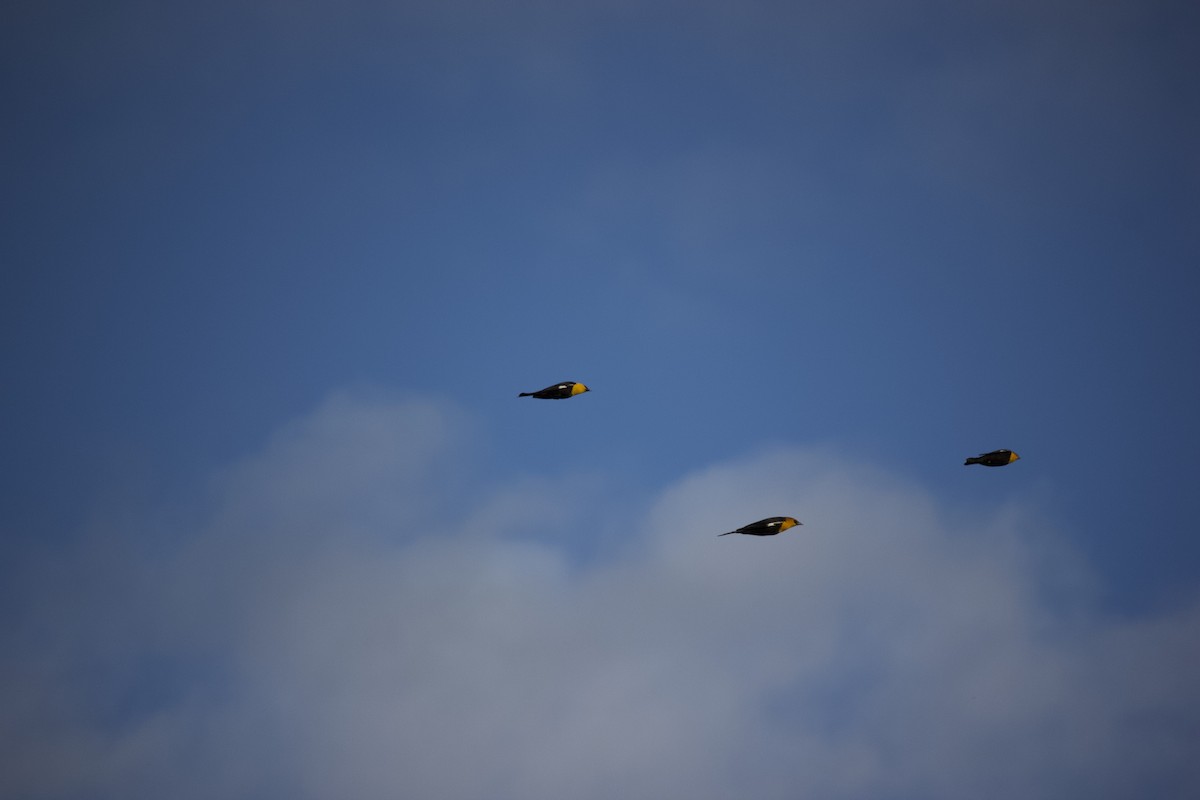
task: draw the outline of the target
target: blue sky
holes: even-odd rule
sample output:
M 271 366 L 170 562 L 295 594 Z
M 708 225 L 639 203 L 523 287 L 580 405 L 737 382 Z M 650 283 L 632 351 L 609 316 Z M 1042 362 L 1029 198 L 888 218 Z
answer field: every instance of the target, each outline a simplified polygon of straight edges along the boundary
M 1200 499 L 1192 486 L 1197 445 L 1198 99 L 1191 51 L 1198 12 L 1183 3 L 514 3 L 453 2 L 429 3 L 42 4 L 7 11 L 0 54 L 2 214 L 3 495 L 0 505 L 7 723 L 0 732 L 11 792 L 30 797 L 159 796 L 209 762 L 205 796 L 480 796 L 609 796 L 615 784 L 628 796 L 963 796 L 997 786 L 998 753 L 1013 757 L 1008 796 L 1119 795 L 1147 780 L 1182 798 L 1200 782 L 1182 747 L 1200 722 L 1200 699 L 1182 678 L 1197 669 Z M 430 741 L 509 753 L 466 770 L 419 754 L 414 729 L 435 718 Z M 376 745 L 332 756 L 327 774 L 302 768 L 331 742 L 289 733 L 307 727 L 356 731 Z M 777 513 L 802 519 L 801 534 L 759 542 L 714 534 Z M 517 400 L 516 395 L 568 378 L 595 389 L 564 404 Z M 1004 446 L 1024 457 L 1005 470 L 963 469 L 963 457 Z M 263 731 L 257 763 L 226 743 L 239 726 Z M 919 708 L 939 735 L 903 744 L 900 730 Z M 496 666 L 491 677 L 448 669 L 440 651 Z M 1003 675 L 963 655 L 964 645 L 1012 660 Z M 306 712 L 267 697 L 273 685 L 315 698 Z M 607 701 L 564 702 L 572 674 Z M 656 676 L 699 660 L 707 665 L 671 689 Z M 1102 732 L 1051 747 L 1035 731 Z M 1131 744 L 1131 718 L 1145 719 L 1152 753 Z M 559 768 L 533 757 L 559 731 Z M 963 747 L 952 775 L 934 767 L 945 747 Z M 530 722 L 511 731 L 497 722 L 525 708 Z M 813 637 L 799 645 L 779 604 Z M 933 691 L 962 670 L 961 695 Z M 660 737 L 634 749 L 630 730 Z M 430 660 L 401 670 L 414 648 Z

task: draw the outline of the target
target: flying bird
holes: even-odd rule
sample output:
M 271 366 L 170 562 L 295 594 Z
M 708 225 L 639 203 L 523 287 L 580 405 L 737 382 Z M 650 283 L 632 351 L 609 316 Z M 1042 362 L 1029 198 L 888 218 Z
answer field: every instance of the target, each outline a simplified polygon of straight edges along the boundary
M 523 392 L 518 395 L 520 397 L 530 396 L 540 399 L 565 399 L 591 390 L 588 387 L 581 383 L 570 381 L 565 381 L 534 392 Z
M 803 524 L 791 517 L 779 516 L 764 519 L 744 526 L 736 530 L 718 535 L 742 534 L 758 536 L 771 536 L 793 527 Z
M 990 467 L 997 467 L 1004 466 L 1013 462 L 1020 458 L 1018 454 L 1008 449 L 1000 449 L 974 457 L 970 457 L 965 460 L 964 465 L 981 464 Z

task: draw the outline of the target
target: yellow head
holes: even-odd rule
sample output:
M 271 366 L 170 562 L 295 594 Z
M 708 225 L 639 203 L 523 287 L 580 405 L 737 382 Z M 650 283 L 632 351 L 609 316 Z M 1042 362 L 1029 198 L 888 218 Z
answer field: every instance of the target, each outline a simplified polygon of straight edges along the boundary
M 781 532 L 790 528 L 801 525 L 803 524 L 791 517 L 785 517 L 781 523 L 779 529 Z
M 571 395 L 574 396 L 585 392 L 590 391 L 584 384 L 576 382 L 571 390 Z

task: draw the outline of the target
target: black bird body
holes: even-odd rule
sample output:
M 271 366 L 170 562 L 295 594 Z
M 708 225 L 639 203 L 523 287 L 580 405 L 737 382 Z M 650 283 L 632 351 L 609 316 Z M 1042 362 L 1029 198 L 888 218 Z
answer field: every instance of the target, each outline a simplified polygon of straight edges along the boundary
M 1004 466 L 1013 462 L 1021 458 L 1014 452 L 1007 449 L 1001 449 L 973 457 L 969 457 L 964 461 L 964 465 L 980 464 L 990 467 L 995 467 Z
M 719 536 L 734 534 L 741 534 L 757 536 L 772 536 L 790 528 L 802 524 L 793 518 L 780 516 L 767 518 L 744 526 L 736 530 L 721 534 Z
M 540 399 L 565 399 L 591 390 L 583 384 L 572 381 L 565 381 L 534 392 L 523 392 L 518 395 L 520 397 L 530 396 Z

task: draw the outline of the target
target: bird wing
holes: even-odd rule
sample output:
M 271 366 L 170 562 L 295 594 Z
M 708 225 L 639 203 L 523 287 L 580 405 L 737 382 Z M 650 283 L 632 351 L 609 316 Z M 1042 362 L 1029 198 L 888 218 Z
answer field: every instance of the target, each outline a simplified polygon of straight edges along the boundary
M 738 529 L 739 532 L 753 533 L 758 532 L 778 531 L 784 519 L 783 517 L 772 517 L 761 520 L 755 522 Z

